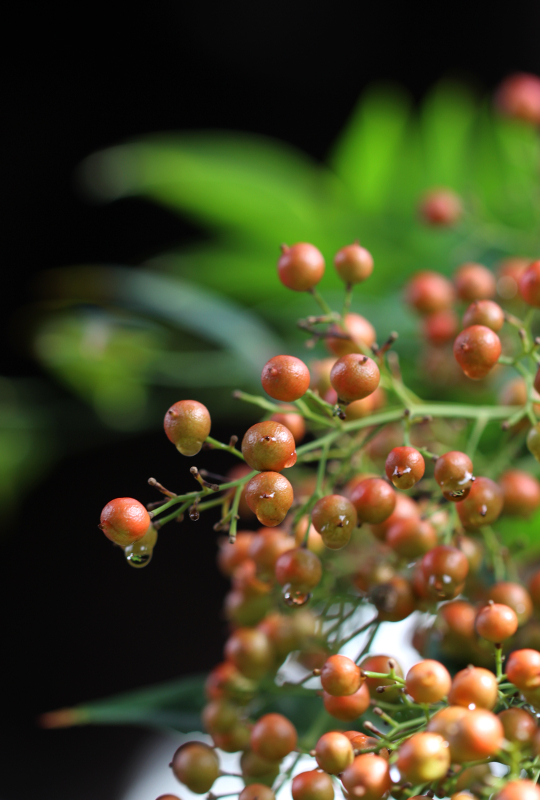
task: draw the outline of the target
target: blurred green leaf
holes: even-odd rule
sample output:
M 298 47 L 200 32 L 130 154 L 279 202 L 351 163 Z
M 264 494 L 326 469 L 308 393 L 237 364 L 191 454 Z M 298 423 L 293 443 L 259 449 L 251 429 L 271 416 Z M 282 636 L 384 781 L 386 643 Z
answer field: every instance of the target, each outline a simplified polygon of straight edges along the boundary
M 516 558 L 520 561 L 525 561 L 533 557 L 540 555 L 540 510 L 538 510 L 528 518 L 508 517 L 501 517 L 496 524 L 496 529 L 504 544 L 511 549 L 516 548 Z

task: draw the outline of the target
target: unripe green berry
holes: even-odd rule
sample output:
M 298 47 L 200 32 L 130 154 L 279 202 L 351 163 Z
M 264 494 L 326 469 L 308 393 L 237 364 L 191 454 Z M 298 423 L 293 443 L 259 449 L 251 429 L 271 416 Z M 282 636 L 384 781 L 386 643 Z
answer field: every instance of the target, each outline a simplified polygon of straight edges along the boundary
M 165 432 L 170 441 L 174 443 L 182 455 L 189 456 L 194 456 L 200 451 L 204 442 L 210 433 L 211 425 L 211 419 L 207 408 L 196 400 L 181 400 L 170 407 L 165 416 L 164 423 Z

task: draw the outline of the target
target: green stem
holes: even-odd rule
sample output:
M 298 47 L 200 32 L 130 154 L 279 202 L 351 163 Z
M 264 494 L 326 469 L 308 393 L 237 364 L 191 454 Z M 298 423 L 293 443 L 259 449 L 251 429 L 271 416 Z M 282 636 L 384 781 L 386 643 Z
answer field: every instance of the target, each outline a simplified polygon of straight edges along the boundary
M 245 460 L 244 456 L 240 451 L 236 449 L 234 445 L 226 445 L 208 436 L 205 441 L 205 443 L 210 445 L 212 449 L 218 449 L 226 451 L 231 453 L 243 460 Z
M 308 290 L 313 297 L 324 313 L 328 315 L 334 320 L 338 315 L 334 312 L 315 287 Z

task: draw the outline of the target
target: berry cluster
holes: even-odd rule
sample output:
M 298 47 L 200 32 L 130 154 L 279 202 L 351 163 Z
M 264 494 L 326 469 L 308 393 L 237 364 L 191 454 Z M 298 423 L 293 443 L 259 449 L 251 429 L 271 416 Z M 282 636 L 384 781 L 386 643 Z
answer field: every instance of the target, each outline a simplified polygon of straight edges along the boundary
M 233 584 L 224 601 L 230 630 L 222 660 L 208 676 L 202 721 L 213 745 L 194 740 L 179 747 L 170 764 L 177 779 L 196 794 L 209 793 L 222 774 L 219 752 L 239 753 L 240 800 L 271 800 L 289 779 L 293 800 L 332 800 L 337 787 L 345 797 L 369 800 L 451 796 L 456 800 L 493 796 L 494 800 L 540 800 L 540 731 L 536 717 L 540 706 L 540 570 L 520 575 L 493 527 L 502 515 L 530 515 L 540 507 L 540 483 L 528 471 L 509 466 L 526 441 L 531 454 L 540 461 L 540 425 L 536 418 L 535 391 L 540 389 L 540 343 L 531 332 L 532 313 L 522 319 L 493 300 L 498 290 L 502 304 L 511 279 L 531 311 L 540 307 L 540 261 L 507 263 L 498 279 L 484 266 L 468 262 L 458 268 L 452 281 L 434 272 L 418 272 L 405 287 L 405 300 L 423 319 L 424 336 L 437 348 L 453 341 L 454 358 L 468 380 L 483 381 L 498 363 L 514 366 L 522 382 L 505 384 L 505 404 L 488 406 L 422 401 L 404 384 L 393 348 L 397 335 L 392 333 L 380 347 L 372 323 L 350 310 L 352 287 L 370 278 L 373 256 L 356 242 L 339 250 L 333 263 L 346 288 L 342 314 L 332 311 L 316 288 L 325 271 L 324 257 L 311 243 L 283 246 L 277 273 L 286 288 L 311 293 L 323 312 L 299 323 L 316 341 L 323 340 L 332 356 L 309 366 L 293 355 L 275 355 L 261 370 L 262 398 L 237 392 L 236 397 L 264 409 L 264 418 L 226 445 L 210 437 L 210 412 L 195 400 L 180 400 L 165 413 L 165 435 L 188 458 L 203 449 L 222 449 L 240 461 L 219 484 L 208 481 L 209 473 L 190 467 L 198 489 L 178 496 L 150 478 L 165 499 L 146 508 L 133 498 L 116 498 L 103 508 L 100 528 L 123 551 L 132 567 L 148 564 L 162 525 L 220 507 L 221 515 L 213 529 L 229 533 L 219 540 L 218 565 Z M 398 622 L 418 613 L 414 644 L 423 658 L 404 674 L 395 656 L 372 652 L 379 625 Z M 420 210 L 432 224 L 448 224 L 462 214 L 461 204 L 450 194 L 426 196 Z M 486 458 L 478 449 L 485 428 L 505 429 L 505 459 Z M 293 721 L 279 703 L 279 694 L 309 702 L 315 713 L 307 730 L 301 718 Z M 500 335 L 504 325 L 518 330 L 520 347 L 503 356 Z M 459 332 L 457 305 L 464 303 L 463 330 Z M 505 767 L 495 774 L 488 767 L 494 760 Z

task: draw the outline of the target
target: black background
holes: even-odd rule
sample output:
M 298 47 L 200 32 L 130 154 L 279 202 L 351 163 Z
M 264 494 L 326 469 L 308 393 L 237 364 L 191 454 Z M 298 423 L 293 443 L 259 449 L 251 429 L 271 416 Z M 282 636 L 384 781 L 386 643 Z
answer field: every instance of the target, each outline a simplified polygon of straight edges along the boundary
M 322 159 L 347 118 L 362 88 L 372 80 L 389 79 L 404 84 L 418 100 L 439 77 L 452 75 L 490 91 L 506 73 L 518 70 L 540 73 L 538 38 L 540 11 L 538 4 L 513 2 L 504 15 L 485 17 L 477 4 L 462 12 L 454 3 L 419 6 L 356 3 L 354 12 L 335 4 L 281 3 L 185 4 L 173 1 L 120 8 L 80 3 L 69 9 L 19 2 L 6 21 L 4 44 L 14 48 L 4 78 L 4 127 L 9 137 L 4 149 L 4 251 L 1 374 L 20 376 L 39 375 L 39 370 L 13 339 L 18 310 L 33 299 L 31 277 L 44 268 L 86 262 L 114 262 L 135 265 L 151 255 L 200 233 L 168 212 L 133 198 L 102 207 L 89 204 L 77 191 L 72 174 L 78 163 L 95 150 L 144 133 L 162 130 L 210 128 L 244 129 L 279 137 Z M 100 508 L 113 496 L 149 497 L 145 479 L 151 474 L 177 485 L 180 471 L 176 454 L 162 435 L 146 435 L 120 443 L 95 448 L 61 462 L 36 489 L 2 543 L 2 638 L 5 646 L 2 721 L 8 740 L 0 785 L 1 798 L 69 798 L 113 800 L 121 796 L 122 774 L 133 748 L 147 740 L 145 731 L 125 728 L 40 731 L 34 722 L 37 713 L 208 668 L 220 659 L 225 629 L 219 610 L 225 584 L 214 568 L 215 536 L 204 522 L 163 541 L 149 570 L 131 571 L 94 528 Z M 225 471 L 228 461 L 216 458 L 211 468 Z

